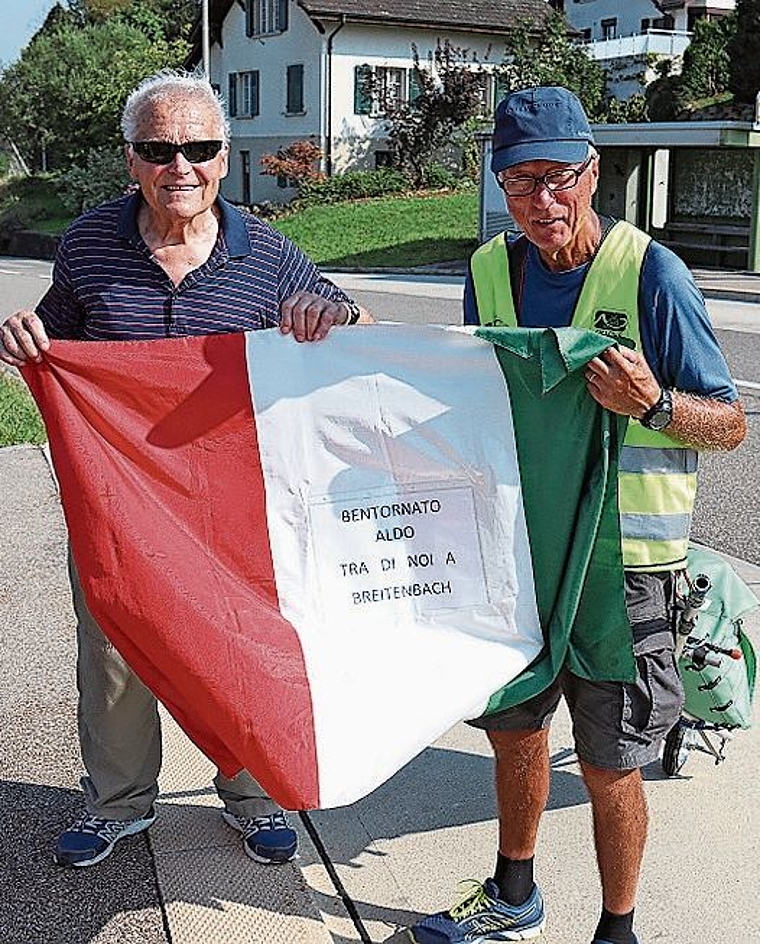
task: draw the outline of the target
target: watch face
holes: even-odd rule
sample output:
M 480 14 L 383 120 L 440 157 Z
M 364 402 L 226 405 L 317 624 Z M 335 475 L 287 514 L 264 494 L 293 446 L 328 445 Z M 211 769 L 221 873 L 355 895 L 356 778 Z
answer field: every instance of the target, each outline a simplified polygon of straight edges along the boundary
M 662 430 L 668 425 L 671 419 L 671 411 L 667 409 L 661 409 L 656 412 L 648 419 L 647 426 L 653 430 Z

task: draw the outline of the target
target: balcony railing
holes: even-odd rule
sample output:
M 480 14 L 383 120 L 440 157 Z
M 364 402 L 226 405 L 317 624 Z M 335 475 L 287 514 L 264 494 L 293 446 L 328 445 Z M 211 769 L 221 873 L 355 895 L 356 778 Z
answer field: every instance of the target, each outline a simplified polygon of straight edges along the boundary
M 587 42 L 585 46 L 590 57 L 596 61 L 626 58 L 640 58 L 650 54 L 666 56 L 681 56 L 690 43 L 692 33 L 683 31 L 649 30 L 644 33 L 604 40 Z

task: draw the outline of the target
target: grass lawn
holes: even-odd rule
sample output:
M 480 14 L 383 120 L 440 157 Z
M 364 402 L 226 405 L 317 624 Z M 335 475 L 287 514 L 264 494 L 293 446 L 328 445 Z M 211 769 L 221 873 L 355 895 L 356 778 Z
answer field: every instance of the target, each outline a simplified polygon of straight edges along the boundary
M 273 221 L 273 225 L 290 238 L 319 265 L 347 267 L 406 267 L 468 258 L 477 245 L 478 193 L 474 191 L 413 196 L 393 196 L 308 208 Z M 60 234 L 72 220 L 72 215 L 62 206 L 52 178 L 43 176 L 28 178 L 12 178 L 0 183 L 0 234 L 19 228 L 55 234 Z
M 23 382 L 4 371 L 0 371 L 0 447 L 4 446 L 31 443 L 44 443 L 47 437 L 40 415 L 34 402 Z
M 308 208 L 273 222 L 274 226 L 290 238 L 318 264 L 324 267 L 403 267 L 468 258 L 477 245 L 478 196 L 476 192 L 424 196 L 390 197 Z

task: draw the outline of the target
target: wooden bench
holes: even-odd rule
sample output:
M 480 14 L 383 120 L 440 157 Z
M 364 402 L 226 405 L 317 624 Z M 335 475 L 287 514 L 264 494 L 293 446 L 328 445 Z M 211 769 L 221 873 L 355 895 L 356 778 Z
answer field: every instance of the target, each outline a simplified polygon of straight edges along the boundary
M 739 256 L 738 262 L 746 263 L 749 250 L 749 225 L 745 224 L 672 222 L 666 225 L 655 238 L 663 244 L 677 251 L 681 250 L 685 254 L 696 252 L 714 253 L 720 263 L 722 256 Z M 728 242 L 730 238 L 743 240 L 740 242 Z

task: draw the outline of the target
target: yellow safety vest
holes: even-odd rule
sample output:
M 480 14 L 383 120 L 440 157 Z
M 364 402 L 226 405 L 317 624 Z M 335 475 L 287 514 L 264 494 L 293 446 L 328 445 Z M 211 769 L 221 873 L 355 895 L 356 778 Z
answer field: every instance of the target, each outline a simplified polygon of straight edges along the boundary
M 618 503 L 621 522 L 623 560 L 625 568 L 646 571 L 681 570 L 686 564 L 689 533 L 696 491 L 697 453 L 674 440 L 665 433 L 646 429 L 637 420 L 630 418 L 619 461 Z M 620 220 L 610 230 L 592 261 L 576 304 L 571 325 L 607 335 L 641 352 L 638 299 L 641 268 L 650 237 L 626 222 Z M 472 256 L 471 267 L 480 323 L 508 327 L 518 327 L 511 285 L 506 242 L 503 232 L 479 248 Z

